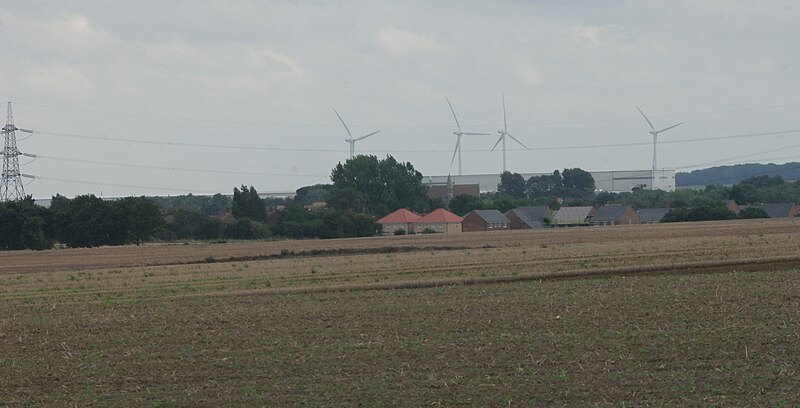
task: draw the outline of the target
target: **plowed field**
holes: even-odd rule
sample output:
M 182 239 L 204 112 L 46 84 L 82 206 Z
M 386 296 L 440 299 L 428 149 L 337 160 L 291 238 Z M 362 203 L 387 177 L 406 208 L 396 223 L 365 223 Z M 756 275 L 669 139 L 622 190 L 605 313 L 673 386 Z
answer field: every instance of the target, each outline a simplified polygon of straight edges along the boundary
M 800 401 L 800 220 L 757 221 L 484 233 L 322 241 L 174 245 L 0 253 L 0 405 L 254 406 L 454 406 L 609 405 L 796 406 Z

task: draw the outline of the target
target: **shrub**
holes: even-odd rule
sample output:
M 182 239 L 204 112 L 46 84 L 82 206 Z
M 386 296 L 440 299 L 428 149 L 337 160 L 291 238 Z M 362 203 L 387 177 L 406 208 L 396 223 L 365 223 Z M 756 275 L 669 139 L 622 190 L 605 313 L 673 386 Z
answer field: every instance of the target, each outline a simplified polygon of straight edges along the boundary
M 394 231 L 394 235 L 397 236 L 406 235 L 406 231 L 403 229 L 401 228 Z

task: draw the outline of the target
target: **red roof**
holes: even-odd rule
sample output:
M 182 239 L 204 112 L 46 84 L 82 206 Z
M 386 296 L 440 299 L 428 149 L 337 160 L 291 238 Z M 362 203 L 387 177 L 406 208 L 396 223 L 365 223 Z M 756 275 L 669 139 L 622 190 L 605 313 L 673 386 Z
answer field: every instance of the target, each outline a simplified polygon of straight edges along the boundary
M 416 223 L 460 223 L 463 219 L 459 216 L 448 211 L 440 208 L 414 221 Z
M 414 222 L 420 218 L 421 216 L 413 212 L 403 208 L 401 208 L 393 212 L 378 220 L 377 222 L 381 224 L 389 224 L 410 223 Z

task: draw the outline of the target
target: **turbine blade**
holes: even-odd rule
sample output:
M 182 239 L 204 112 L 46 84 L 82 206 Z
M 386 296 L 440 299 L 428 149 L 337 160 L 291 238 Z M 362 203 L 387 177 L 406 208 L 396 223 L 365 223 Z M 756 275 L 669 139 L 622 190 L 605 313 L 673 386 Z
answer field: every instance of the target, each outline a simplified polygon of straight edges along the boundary
M 461 136 L 458 136 L 454 151 L 453 157 L 452 157 L 450 166 L 452 167 L 453 164 L 457 154 L 460 148 L 460 142 Z
M 510 138 L 519 144 L 527 150 L 531 150 L 529 148 L 520 141 L 517 139 L 512 135 L 508 133 L 506 133 Z
M 636 108 L 644 118 L 650 126 L 653 131 L 655 131 L 655 128 L 653 124 L 652 123 L 641 110 L 637 105 Z
M 467 132 L 463 132 L 460 134 L 465 135 L 490 135 L 490 133 L 485 133 Z
M 676 127 L 682 124 L 682 122 L 677 124 L 676 124 L 660 130 L 656 131 L 656 133 L 659 133 L 664 132 L 671 129 Z
M 446 98 L 446 100 L 454 117 L 458 129 L 460 133 L 461 129 L 461 128 L 458 120 L 451 103 L 450 102 L 448 98 Z
M 493 147 L 490 152 L 493 152 L 500 143 L 505 135 L 505 133 L 503 134 L 501 134 L 500 139 L 499 137 L 496 143 Z
M 506 109 L 504 97 L 504 94 L 501 93 L 502 100 L 503 104 L 503 108 L 504 124 L 504 132 L 507 133 L 507 124 Z
M 333 109 L 335 113 L 343 125 L 351 139 L 353 138 L 351 133 L 349 129 L 346 124 L 342 118 L 335 109 Z
M 355 141 L 359 141 L 371 136 L 380 132 L 380 130 L 373 132 L 355 139 Z

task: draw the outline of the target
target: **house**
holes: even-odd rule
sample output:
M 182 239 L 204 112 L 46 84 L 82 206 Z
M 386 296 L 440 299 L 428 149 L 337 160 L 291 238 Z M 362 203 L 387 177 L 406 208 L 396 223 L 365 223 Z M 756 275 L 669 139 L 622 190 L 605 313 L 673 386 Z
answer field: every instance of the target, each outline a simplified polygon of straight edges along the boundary
M 510 222 L 506 215 L 495 209 L 491 209 L 487 210 L 473 210 L 464 217 L 462 221 L 462 232 L 483 231 L 488 231 L 505 230 L 509 229 Z
M 327 207 L 327 205 L 326 201 L 315 201 L 308 205 L 303 206 L 307 209 L 312 210 L 319 210 L 323 209 Z
M 413 228 L 416 233 L 421 233 L 427 229 L 434 232 L 443 233 L 458 233 L 462 232 L 462 217 L 440 208 L 420 218 L 413 222 Z
M 797 217 L 800 212 L 800 207 L 794 203 L 765 203 L 760 206 L 751 206 L 754 207 L 758 207 L 765 211 L 769 216 L 771 218 L 792 218 Z
M 413 223 L 417 220 L 421 218 L 421 216 L 407 209 L 401 208 L 385 216 L 376 222 L 381 225 L 383 234 L 392 234 L 401 229 L 406 232 L 413 232 Z
M 549 224 L 552 217 L 552 210 L 546 206 L 525 206 L 521 207 L 518 207 L 507 212 L 506 215 L 510 222 L 510 229 L 526 229 L 541 228 L 545 227 L 545 224 Z M 548 222 L 542 222 L 546 220 Z
M 726 208 L 733 212 L 735 214 L 740 214 L 742 210 L 735 200 L 726 200 L 725 203 Z
M 641 224 L 652 224 L 659 223 L 664 216 L 668 213 L 669 209 L 665 208 L 644 208 L 646 209 L 641 209 L 637 212 Z
M 589 225 L 592 218 L 596 210 L 591 206 L 579 206 L 575 207 L 562 207 L 558 210 L 553 219 L 553 224 L 560 227 L 565 226 Z
M 594 215 L 591 219 L 591 224 L 597 226 L 621 225 L 640 224 L 639 216 L 632 207 L 618 204 L 608 204 L 597 209 Z

